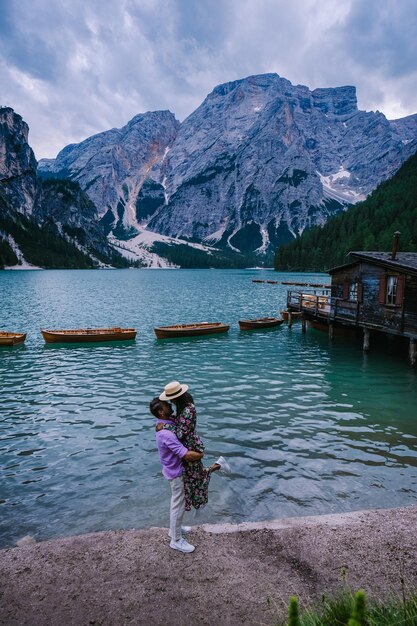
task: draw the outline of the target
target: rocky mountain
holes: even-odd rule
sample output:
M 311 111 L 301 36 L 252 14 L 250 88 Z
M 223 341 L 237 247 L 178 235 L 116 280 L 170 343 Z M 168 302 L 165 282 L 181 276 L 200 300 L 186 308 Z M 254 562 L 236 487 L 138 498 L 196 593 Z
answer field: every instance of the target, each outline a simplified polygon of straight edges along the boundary
M 279 248 L 276 253 L 274 267 L 280 271 L 326 271 L 330 268 L 342 265 L 348 262 L 348 255 L 350 251 L 377 252 L 392 251 L 394 230 L 401 233 L 399 253 L 417 253 L 417 152 L 399 168 L 393 177 L 381 183 L 364 201 L 333 217 L 322 227 L 312 228 L 294 241 Z
M 28 143 L 28 125 L 10 108 L 0 108 L 0 267 L 17 265 L 43 267 L 95 267 L 105 265 L 128 265 L 122 256 L 111 247 L 99 221 L 96 207 L 77 183 L 71 181 L 55 180 L 43 182 L 37 177 L 37 163 L 32 150 Z
M 266 74 L 235 81 L 216 87 L 196 111 L 180 125 L 169 111 L 139 114 L 123 128 L 105 132 L 63 149 L 54 160 L 42 160 L 39 167 L 43 175 L 67 177 L 77 181 L 97 206 L 104 228 L 112 239 L 122 241 L 132 254 L 144 240 L 153 241 L 151 234 L 187 242 L 238 253 L 266 255 L 312 226 L 324 224 L 330 216 L 363 199 L 382 181 L 390 177 L 417 148 L 417 115 L 391 122 L 380 112 L 358 111 L 355 87 L 350 86 L 310 90 L 306 86 L 295 85 L 275 74 Z
M 99 219 L 97 209 L 92 201 L 76 182 L 68 180 L 53 180 L 41 181 L 41 191 L 34 210 L 33 215 L 41 226 L 50 223 L 55 225 L 60 235 L 70 240 L 83 252 L 95 260 L 97 265 L 103 264 L 120 265 L 121 260 L 118 253 L 110 245 Z
M 0 189 L 5 201 L 4 206 L 8 206 L 11 212 L 17 211 L 27 216 L 32 214 L 39 187 L 37 177 L 37 162 L 33 152 L 28 143 L 29 128 L 22 118 L 9 107 L 0 108 Z
M 162 164 L 169 148 L 175 140 L 180 124 L 169 111 L 158 111 L 137 115 L 123 128 L 110 130 L 93 136 L 78 144 L 69 145 L 63 149 L 55 160 L 41 160 L 39 166 L 40 174 L 45 177 L 56 176 L 77 181 L 87 193 L 100 212 L 107 233 L 112 231 L 119 239 L 127 239 L 137 233 L 136 203 L 141 190 L 146 180 L 148 204 L 153 207 L 152 188 L 153 183 L 147 179 L 150 171 L 156 164 Z

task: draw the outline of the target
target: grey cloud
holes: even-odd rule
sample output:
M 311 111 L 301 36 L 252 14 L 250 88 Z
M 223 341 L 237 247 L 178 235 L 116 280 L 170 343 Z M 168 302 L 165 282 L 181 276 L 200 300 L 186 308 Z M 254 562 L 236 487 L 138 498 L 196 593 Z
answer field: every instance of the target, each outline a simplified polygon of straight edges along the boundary
M 412 0 L 404 0 L 398 3 L 388 0 L 381 2 L 370 0 L 365 3 L 360 0 L 353 0 L 343 5 L 345 11 L 335 20 L 320 31 L 321 39 L 311 39 L 305 51 L 308 62 L 305 67 L 307 83 L 310 87 L 352 84 L 357 87 L 359 107 L 368 110 L 381 110 L 389 117 L 398 117 L 417 112 L 417 99 L 414 87 L 417 83 L 416 62 L 417 54 L 416 43 L 412 34 L 415 30 L 416 14 Z
M 2 5 L 0 25 L 0 53 L 6 57 L 19 69 L 28 72 L 36 78 L 43 78 L 47 80 L 53 79 L 56 74 L 57 64 L 53 52 L 48 46 L 46 42 L 35 32 L 26 32 L 19 27 L 19 13 L 17 4 L 5 4 L 4 8 Z
M 391 0 L 347 0 L 343 4 L 336 0 L 232 0 L 87 0 L 53 0 L 20 0 L 16 2 L 1 0 L 2 18 L 0 26 L 0 62 L 6 70 L 2 73 L 2 98 L 24 116 L 31 129 L 31 136 L 38 156 L 52 156 L 67 143 L 81 140 L 93 133 L 126 123 L 133 115 L 148 110 L 169 109 L 181 120 L 191 113 L 217 84 L 249 75 L 274 71 L 296 83 L 306 84 L 310 88 L 351 84 L 358 85 L 359 106 L 366 108 L 398 107 L 410 113 L 417 111 L 415 60 L 417 53 L 415 39 L 416 19 L 412 0 L 395 3 Z
M 369 0 L 365 3 L 356 0 L 352 5 L 352 10 L 343 26 L 340 30 L 340 34 L 344 41 L 351 57 L 358 64 L 370 69 L 381 71 L 388 76 L 397 78 L 411 71 L 415 72 L 417 55 L 417 13 L 415 3 L 407 0 L 400 2 L 393 0 L 382 2 L 375 0 Z
M 178 4 L 177 16 L 178 21 L 177 25 L 179 37 L 186 39 L 190 37 L 194 38 L 200 46 L 213 50 L 224 44 L 231 26 L 235 18 L 235 10 L 239 8 L 232 2 L 219 2 L 215 3 L 211 0 L 202 0 L 198 2 L 194 0 L 184 0 Z

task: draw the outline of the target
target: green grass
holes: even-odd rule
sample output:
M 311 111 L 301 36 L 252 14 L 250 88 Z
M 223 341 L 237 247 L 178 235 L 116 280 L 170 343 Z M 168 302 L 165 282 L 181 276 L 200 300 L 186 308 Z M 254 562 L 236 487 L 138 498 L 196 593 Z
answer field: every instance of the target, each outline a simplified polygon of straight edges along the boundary
M 324 596 L 320 605 L 312 610 L 305 611 L 300 613 L 299 622 L 300 626 L 346 626 L 350 625 L 369 626 L 417 626 L 417 594 L 403 600 L 393 600 L 384 604 L 380 604 L 366 601 L 363 591 L 356 594 L 345 592 L 334 598 L 328 598 Z M 290 622 L 293 617 L 289 616 L 288 620 L 284 622 L 285 626 L 297 622 Z M 294 600 L 291 598 L 290 611 L 294 612 Z M 276 625 L 281 626 L 281 622 Z

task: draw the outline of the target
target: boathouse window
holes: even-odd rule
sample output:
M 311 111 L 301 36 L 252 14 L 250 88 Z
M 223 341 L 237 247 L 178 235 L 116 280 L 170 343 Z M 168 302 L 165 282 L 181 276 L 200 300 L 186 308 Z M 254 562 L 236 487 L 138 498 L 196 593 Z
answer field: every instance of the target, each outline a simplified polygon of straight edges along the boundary
M 383 275 L 380 280 L 380 295 L 379 300 L 380 304 L 384 304 L 390 306 L 401 306 L 404 292 L 404 275 Z
M 386 302 L 386 304 L 391 305 L 396 305 L 396 298 L 398 286 L 398 276 L 388 276 L 387 279 Z
M 350 284 L 349 293 L 349 300 L 352 301 L 357 301 L 358 291 L 358 283 L 356 282 L 354 282 Z
M 362 283 L 357 281 L 353 282 L 348 282 L 346 281 L 343 286 L 343 299 L 348 300 L 354 302 L 362 302 L 363 287 Z

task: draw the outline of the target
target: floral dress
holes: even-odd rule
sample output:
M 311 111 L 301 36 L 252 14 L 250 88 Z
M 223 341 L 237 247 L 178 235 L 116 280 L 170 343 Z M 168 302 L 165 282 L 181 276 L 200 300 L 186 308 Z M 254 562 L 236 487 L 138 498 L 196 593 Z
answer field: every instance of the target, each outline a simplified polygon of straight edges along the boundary
M 205 468 L 200 460 L 195 462 L 183 462 L 183 474 L 185 498 L 185 508 L 188 512 L 193 506 L 196 510 L 208 503 L 208 489 L 211 476 L 210 470 Z M 195 430 L 196 426 L 196 410 L 194 404 L 188 404 L 176 419 L 175 426 L 165 425 L 163 427 L 173 431 L 184 446 L 190 450 L 198 452 L 204 452 L 204 445 L 201 439 L 197 434 Z

